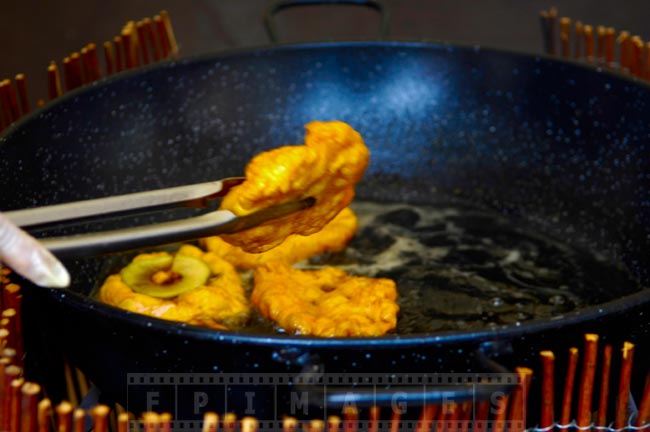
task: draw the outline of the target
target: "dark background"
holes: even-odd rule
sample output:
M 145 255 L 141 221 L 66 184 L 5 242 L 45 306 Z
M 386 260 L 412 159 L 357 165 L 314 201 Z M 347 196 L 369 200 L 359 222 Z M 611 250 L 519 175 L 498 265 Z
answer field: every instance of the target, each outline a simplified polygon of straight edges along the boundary
M 87 1 L 1 0 L 0 5 L 0 78 L 11 78 L 20 71 L 27 75 L 30 100 L 46 97 L 46 66 L 52 59 L 60 62 L 63 57 L 90 42 L 100 44 L 118 34 L 125 21 L 151 17 L 164 8 L 169 11 L 181 50 L 181 57 L 241 47 L 269 44 L 262 22 L 263 13 L 270 0 L 135 0 Z M 650 3 L 646 0 L 628 0 L 621 2 L 598 0 L 437 0 L 384 0 L 392 13 L 391 38 L 415 40 L 443 40 L 496 47 L 534 53 L 543 51 L 538 12 L 556 5 L 560 14 L 592 24 L 602 24 L 649 38 Z M 371 38 L 376 35 L 378 17 L 373 11 L 350 6 L 315 6 L 285 11 L 276 17 L 283 42 L 315 40 Z

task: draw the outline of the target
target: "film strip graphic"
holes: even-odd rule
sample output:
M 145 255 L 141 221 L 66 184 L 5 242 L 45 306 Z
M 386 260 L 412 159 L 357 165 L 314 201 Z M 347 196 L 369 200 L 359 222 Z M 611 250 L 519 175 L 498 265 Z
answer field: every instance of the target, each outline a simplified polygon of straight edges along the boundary
M 456 401 L 453 389 L 472 389 L 478 386 L 495 390 L 482 393 L 482 397 L 488 404 L 492 414 L 503 408 L 504 386 L 514 387 L 523 385 L 515 373 L 319 373 L 301 374 L 275 373 L 132 373 L 127 375 L 127 411 L 167 411 L 173 414 L 175 430 L 197 431 L 202 429 L 202 417 L 205 412 L 227 413 L 234 412 L 238 417 L 251 416 L 259 420 L 260 430 L 282 430 L 282 420 L 286 416 L 308 419 L 318 418 L 325 419 L 331 415 L 341 415 L 342 406 L 356 406 L 355 396 L 362 388 L 366 395 L 381 391 L 382 397 L 374 405 L 381 407 L 382 418 L 377 424 L 381 430 L 390 430 L 391 413 L 398 411 L 403 418 L 403 426 L 410 430 L 409 422 L 414 428 L 424 400 L 417 400 L 417 394 L 440 388 L 448 390 L 448 401 L 443 397 L 441 409 Z M 468 420 L 454 420 L 447 430 L 463 430 L 462 426 L 468 422 L 482 430 L 492 430 L 494 422 L 489 420 L 475 421 L 475 413 L 471 412 Z M 508 430 L 523 430 L 525 415 L 520 419 L 512 419 L 499 425 L 514 428 Z M 329 405 L 325 396 L 337 395 L 342 403 Z M 359 430 L 366 430 L 369 422 L 360 418 Z M 479 400 L 472 397 L 470 409 L 474 410 Z M 522 401 L 521 412 L 525 414 L 526 401 Z

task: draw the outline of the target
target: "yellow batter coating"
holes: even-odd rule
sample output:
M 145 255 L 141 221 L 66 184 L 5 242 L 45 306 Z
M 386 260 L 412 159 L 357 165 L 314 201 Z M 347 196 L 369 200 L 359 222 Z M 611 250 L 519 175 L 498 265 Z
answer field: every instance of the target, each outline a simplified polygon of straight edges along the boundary
M 331 221 L 321 230 L 309 236 L 291 235 L 280 245 L 268 251 L 261 253 L 249 253 L 236 246 L 231 245 L 217 236 L 201 239 L 202 246 L 233 264 L 236 268 L 251 269 L 268 262 L 279 261 L 289 264 L 295 263 L 313 256 L 329 252 L 338 252 L 344 249 L 346 245 L 353 237 L 358 227 L 358 219 L 350 208 L 346 207 Z
M 340 269 L 329 267 L 321 270 L 307 271 L 296 270 L 287 264 L 277 262 L 265 264 L 257 268 L 255 274 L 255 284 L 251 299 L 252 304 L 258 309 L 263 316 L 274 321 L 289 333 L 327 337 L 372 336 L 380 336 L 395 327 L 399 308 L 396 302 L 397 292 L 395 283 L 389 279 L 352 276 Z
M 244 325 L 250 317 L 250 307 L 240 277 L 234 267 L 214 253 L 205 252 L 191 245 L 183 245 L 176 253 L 190 256 L 200 259 L 209 266 L 211 274 L 206 284 L 169 299 L 162 299 L 135 292 L 125 284 L 119 274 L 109 276 L 100 289 L 99 297 L 102 302 L 133 312 L 167 320 L 176 321 L 218 329 L 235 328 Z M 136 255 L 133 262 L 161 255 L 169 255 L 166 251 Z
M 305 145 L 282 147 L 262 153 L 251 160 L 245 171 L 246 180 L 240 185 L 232 189 L 221 202 L 221 209 L 229 210 L 241 217 L 264 208 L 309 197 L 316 198 L 316 204 L 310 208 L 242 232 L 221 236 L 224 240 L 251 253 L 264 252 L 278 245 L 291 234 L 310 235 L 319 231 L 353 200 L 354 186 L 361 178 L 369 161 L 369 152 L 359 133 L 342 121 L 312 122 L 306 125 Z

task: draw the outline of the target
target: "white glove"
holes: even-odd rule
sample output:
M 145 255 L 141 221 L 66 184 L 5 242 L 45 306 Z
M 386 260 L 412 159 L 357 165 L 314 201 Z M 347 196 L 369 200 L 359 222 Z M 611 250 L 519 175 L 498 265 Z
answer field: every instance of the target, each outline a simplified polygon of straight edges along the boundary
M 70 282 L 70 277 L 68 272 L 58 260 L 34 238 L 13 224 L 10 220 L 0 213 L 0 263 L 4 263 L 22 276 L 39 286 L 61 288 L 69 286 Z

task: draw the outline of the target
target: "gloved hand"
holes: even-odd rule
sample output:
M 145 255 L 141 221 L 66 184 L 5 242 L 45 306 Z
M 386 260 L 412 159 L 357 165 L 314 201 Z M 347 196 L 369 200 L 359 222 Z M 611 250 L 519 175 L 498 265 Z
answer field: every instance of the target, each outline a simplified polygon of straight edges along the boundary
M 5 264 L 19 274 L 39 286 L 60 288 L 67 287 L 70 283 L 70 276 L 66 269 L 57 259 L 34 238 L 13 224 L 10 220 L 0 213 L 0 262 Z

